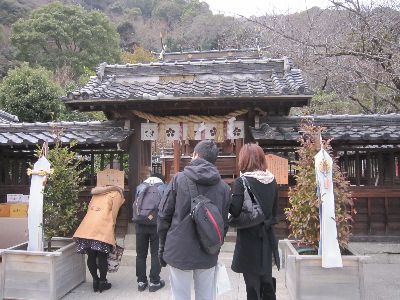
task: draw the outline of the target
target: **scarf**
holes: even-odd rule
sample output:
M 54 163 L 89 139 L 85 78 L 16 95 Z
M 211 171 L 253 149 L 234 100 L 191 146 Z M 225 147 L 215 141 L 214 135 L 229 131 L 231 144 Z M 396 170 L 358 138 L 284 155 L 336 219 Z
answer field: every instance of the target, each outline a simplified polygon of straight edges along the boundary
M 240 173 L 241 176 L 251 177 L 256 179 L 260 182 L 264 184 L 267 184 L 271 183 L 274 179 L 274 175 L 269 171 L 268 170 L 264 171 L 260 170 L 255 170 L 257 171 L 250 172 Z

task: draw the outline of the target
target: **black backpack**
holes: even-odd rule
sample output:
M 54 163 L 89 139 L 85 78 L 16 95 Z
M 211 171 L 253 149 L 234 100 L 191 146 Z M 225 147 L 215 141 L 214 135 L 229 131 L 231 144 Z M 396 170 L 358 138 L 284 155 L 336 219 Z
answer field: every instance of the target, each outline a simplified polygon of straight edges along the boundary
M 203 195 L 199 195 L 196 184 L 190 179 L 186 177 L 189 188 L 191 200 L 191 217 L 195 224 L 196 231 L 200 241 L 200 243 L 205 252 L 213 255 L 218 253 L 224 241 L 224 221 L 218 208 L 210 199 Z
M 132 217 L 133 222 L 137 224 L 148 225 L 156 225 L 157 221 L 158 207 L 162 197 L 162 192 L 160 191 L 160 187 L 164 183 L 159 183 L 153 184 L 143 183 L 145 187 L 139 194 L 133 204 L 133 219 Z

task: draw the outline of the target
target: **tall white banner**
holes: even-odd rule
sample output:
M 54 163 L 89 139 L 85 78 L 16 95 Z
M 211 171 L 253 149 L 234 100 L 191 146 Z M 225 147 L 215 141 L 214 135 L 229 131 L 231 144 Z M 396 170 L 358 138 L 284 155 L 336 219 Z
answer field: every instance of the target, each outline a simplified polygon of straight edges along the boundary
M 337 228 L 335 218 L 335 202 L 333 190 L 333 184 L 332 169 L 333 163 L 332 159 L 324 149 L 321 149 L 315 157 L 315 166 L 317 185 L 318 196 L 321 200 L 320 213 L 320 234 L 319 253 L 322 257 L 322 267 L 327 268 L 343 267 L 337 235 Z
M 45 173 L 49 174 L 50 170 L 50 163 L 43 155 L 34 165 L 31 182 L 29 199 L 28 218 L 28 233 L 29 231 L 28 251 L 44 251 L 43 242 L 43 193 L 44 185 L 46 177 Z

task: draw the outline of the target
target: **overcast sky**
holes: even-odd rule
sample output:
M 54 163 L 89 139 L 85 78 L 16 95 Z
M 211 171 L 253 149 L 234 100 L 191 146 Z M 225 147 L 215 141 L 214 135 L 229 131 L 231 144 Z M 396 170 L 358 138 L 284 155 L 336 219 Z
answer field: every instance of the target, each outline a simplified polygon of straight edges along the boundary
M 243 15 L 248 17 L 253 15 L 258 16 L 264 15 L 267 13 L 293 13 L 305 10 L 314 6 L 318 6 L 325 9 L 329 4 L 329 0 L 201 0 L 207 2 L 214 13 L 222 13 L 228 15 Z

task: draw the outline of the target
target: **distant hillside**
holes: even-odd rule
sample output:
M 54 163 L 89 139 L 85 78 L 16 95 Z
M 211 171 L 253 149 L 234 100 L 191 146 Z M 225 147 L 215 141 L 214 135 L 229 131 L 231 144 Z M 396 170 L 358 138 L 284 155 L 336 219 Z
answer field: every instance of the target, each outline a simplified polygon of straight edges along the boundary
M 339 104 L 322 111 L 327 112 L 396 112 L 400 110 L 400 76 L 398 70 L 400 63 L 398 40 L 400 40 L 400 14 L 396 0 L 388 0 L 385 7 L 367 7 L 359 6 L 357 1 L 342 2 L 337 8 L 322 10 L 316 6 L 304 12 L 287 15 L 273 15 L 249 19 L 245 19 L 213 14 L 207 3 L 195 0 L 62 0 L 63 3 L 81 5 L 88 10 L 98 10 L 104 12 L 115 25 L 120 35 L 120 46 L 126 51 L 132 52 L 137 46 L 157 52 L 161 50 L 160 33 L 168 51 L 222 49 L 233 48 L 268 47 L 267 56 L 272 58 L 286 56 L 291 57 L 297 66 L 303 70 L 304 76 L 312 89 L 328 96 L 327 100 L 321 97 L 323 103 L 340 100 Z M 9 40 L 12 24 L 20 18 L 28 17 L 32 10 L 52 2 L 51 0 L 0 0 L 0 79 L 14 63 L 15 52 Z M 317 110 L 311 110 L 306 113 L 322 112 Z

